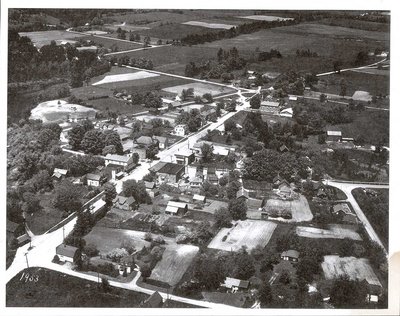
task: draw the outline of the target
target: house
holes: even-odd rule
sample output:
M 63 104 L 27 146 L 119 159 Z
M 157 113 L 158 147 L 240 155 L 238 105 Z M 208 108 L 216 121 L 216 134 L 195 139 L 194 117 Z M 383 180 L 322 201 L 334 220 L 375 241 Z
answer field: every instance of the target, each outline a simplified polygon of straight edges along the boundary
M 249 198 L 249 194 L 248 191 L 244 190 L 244 189 L 242 186 L 238 191 L 236 195 L 236 198 L 239 199 L 247 199 Z
M 88 173 L 86 176 L 86 182 L 88 186 L 99 187 L 105 183 L 106 179 L 105 177 L 98 174 Z
M 128 255 L 120 259 L 118 267 L 121 276 L 124 272 L 125 270 L 127 274 L 131 273 L 134 266 L 134 260 L 132 256 Z
M 366 300 L 368 303 L 378 303 L 380 295 L 382 295 L 382 288 L 381 286 L 377 284 L 373 284 L 369 283 L 365 278 L 362 282 L 362 285 L 367 289 L 367 293 Z
M 282 144 L 278 149 L 280 153 L 281 151 L 281 153 L 289 151 L 288 147 L 286 145 Z
M 107 179 L 107 181 L 113 180 L 114 181 L 119 179 L 123 177 L 124 174 L 123 169 L 124 171 L 124 167 L 120 165 L 112 164 L 114 163 L 110 163 L 105 167 L 103 168 L 101 172 L 103 176 Z
M 56 247 L 56 254 L 61 262 L 69 262 L 74 263 L 79 259 L 81 255 L 79 249 L 76 247 L 71 246 L 64 244 L 60 244 L 60 245 Z
M 159 181 L 160 182 L 170 182 L 174 183 L 178 182 L 179 179 L 181 179 L 185 171 L 185 166 L 180 164 L 170 163 L 165 163 L 165 165 L 160 168 L 157 173 Z
M 113 207 L 120 210 L 128 211 L 132 211 L 136 209 L 137 207 L 137 203 L 134 197 L 126 197 L 118 195 L 113 200 Z
M 263 102 L 262 100 L 260 107 L 260 111 L 263 112 L 273 113 L 277 114 L 279 110 L 279 102 L 273 101 L 264 100 Z
M 282 252 L 281 256 L 281 260 L 282 259 L 286 261 L 297 262 L 299 258 L 299 252 L 295 250 L 290 250 Z
M 273 187 L 276 188 L 285 180 L 279 175 L 279 172 L 278 175 L 273 178 Z
M 204 118 L 206 121 L 214 120 L 213 119 L 215 120 L 216 116 L 216 110 L 215 108 L 211 108 L 211 109 L 206 110 L 202 112 L 201 113 L 201 114 Z
M 243 189 L 248 193 L 248 197 L 253 198 L 262 198 L 268 195 L 272 190 L 272 184 L 266 181 L 261 181 L 243 179 Z
M 133 144 L 130 151 L 131 152 L 130 155 L 128 153 L 128 156 L 131 156 L 135 153 L 138 154 L 140 160 L 146 159 L 147 153 L 147 147 L 139 144 Z
M 159 191 L 160 190 L 156 189 L 156 185 L 155 182 L 151 181 L 144 181 L 145 187 L 147 192 L 151 198 L 153 198 L 158 195 L 159 195 Z
M 59 180 L 60 180 L 66 177 L 68 172 L 68 170 L 66 169 L 54 168 L 53 174 L 52 176 Z
M 121 155 L 113 154 L 107 154 L 105 158 L 105 166 L 110 165 L 108 164 L 113 164 L 121 166 L 124 168 L 124 171 L 128 172 L 132 170 L 135 166 L 135 164 L 133 161 L 132 157 L 125 156 Z
M 148 298 L 141 304 L 142 309 L 143 308 L 158 308 L 162 307 L 163 303 L 163 299 L 161 295 L 160 295 L 158 291 L 156 291 Z
M 175 154 L 175 158 L 177 163 L 183 165 L 188 165 L 192 163 L 195 159 L 195 155 L 190 149 L 185 148 L 178 150 Z
M 193 197 L 193 201 L 196 202 L 200 202 L 205 203 L 206 201 L 206 197 L 202 195 L 196 194 L 194 194 Z
M 340 131 L 327 131 L 327 136 L 326 141 L 329 142 L 340 142 L 342 139 L 342 132 Z
M 31 239 L 28 234 L 24 233 L 26 234 L 20 235 L 22 236 L 17 237 L 18 245 L 20 247 L 26 244 L 31 241 Z
M 334 205 L 332 208 L 332 213 L 337 216 L 338 216 L 341 221 L 345 223 L 350 224 L 356 225 L 360 222 L 359 221 L 355 213 L 352 212 L 347 203 L 341 203 Z
M 140 145 L 146 146 L 150 146 L 150 145 L 154 144 L 154 141 L 152 137 L 148 136 L 140 136 L 140 137 L 136 139 L 136 143 Z
M 294 95 L 289 95 L 289 101 L 297 101 L 298 97 Z
M 188 208 L 188 204 L 186 203 L 181 202 L 169 201 L 165 210 L 165 213 L 170 215 L 174 215 L 181 216 L 185 214 L 187 212 Z
M 158 146 L 160 150 L 163 150 L 167 148 L 168 146 L 168 138 L 160 136 L 153 136 L 153 139 L 157 141 L 158 142 Z
M 178 136 L 184 137 L 187 134 L 188 130 L 187 125 L 185 124 L 179 124 L 174 127 L 174 134 Z
M 279 114 L 281 117 L 285 117 L 292 118 L 293 116 L 293 109 L 291 108 L 287 108 L 283 109 L 282 112 L 281 110 Z
M 239 289 L 243 289 L 244 290 L 248 289 L 250 283 L 248 282 L 250 281 L 246 281 L 234 278 L 226 277 L 226 278 L 223 284 L 220 285 L 222 286 L 232 290 L 234 292 L 235 292 Z
M 286 199 L 287 198 L 291 198 L 292 196 L 292 189 L 289 183 L 285 180 L 283 180 L 279 185 L 277 189 L 278 190 L 278 194 L 282 197 Z

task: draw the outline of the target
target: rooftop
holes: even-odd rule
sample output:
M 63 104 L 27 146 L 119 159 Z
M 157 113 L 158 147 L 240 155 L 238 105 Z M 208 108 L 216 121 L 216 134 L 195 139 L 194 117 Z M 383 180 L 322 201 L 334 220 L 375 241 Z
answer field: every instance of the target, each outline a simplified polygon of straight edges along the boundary
M 327 136 L 342 136 L 342 132 L 340 131 L 327 131 Z
M 165 165 L 160 168 L 157 172 L 166 174 L 175 175 L 185 169 L 185 166 L 183 165 L 172 163 L 166 163 Z
M 285 256 L 298 259 L 299 257 L 299 252 L 295 250 L 290 250 L 282 252 L 281 257 L 287 257 Z
M 74 257 L 76 252 L 78 249 L 79 248 L 63 244 L 60 244 L 60 245 L 56 247 L 56 254 L 59 255 L 60 255 L 73 258 Z
M 225 287 L 230 288 L 235 287 L 247 289 L 249 285 L 249 281 L 245 281 L 238 279 L 234 278 L 226 277 L 225 281 L 223 285 Z
M 107 160 L 109 160 L 121 162 L 127 163 L 130 159 L 130 157 L 121 155 L 113 154 L 107 154 L 106 157 Z
M 153 139 L 151 137 L 147 136 L 140 136 L 140 137 L 136 139 L 136 143 L 145 145 L 149 145 L 153 144 Z
M 101 177 L 100 175 L 91 173 L 88 173 L 86 176 L 87 180 L 98 181 L 100 181 Z

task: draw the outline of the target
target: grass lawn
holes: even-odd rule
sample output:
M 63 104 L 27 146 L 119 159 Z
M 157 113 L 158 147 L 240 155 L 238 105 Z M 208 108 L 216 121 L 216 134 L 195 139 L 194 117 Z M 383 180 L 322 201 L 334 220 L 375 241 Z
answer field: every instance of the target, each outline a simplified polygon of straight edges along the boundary
M 388 249 L 389 227 L 389 190 L 385 189 L 373 189 L 373 191 L 377 192 L 377 196 L 371 196 L 366 194 L 362 188 L 358 188 L 354 190 L 353 189 L 352 193 L 360 207 L 366 216 L 381 240 L 385 247 Z
M 6 307 L 111 307 L 139 307 L 140 303 L 148 298 L 148 295 L 123 289 L 111 288 L 108 292 L 104 292 L 100 286 L 95 282 L 85 280 L 42 268 L 30 268 L 21 272 L 8 282 L 6 288 Z M 21 279 L 22 273 L 38 276 L 38 281 L 26 282 Z
M 382 141 L 386 147 L 389 143 L 389 111 L 373 110 L 367 110 L 360 112 L 355 112 L 354 119 L 353 123 L 340 124 L 332 126 L 326 126 L 327 130 L 332 127 L 342 131 L 342 135 L 348 135 L 345 137 L 350 137 L 357 138 L 358 136 L 362 136 L 367 144 L 375 145 Z
M 122 114 L 133 114 L 138 113 L 149 110 L 149 108 L 146 108 L 142 105 L 134 105 L 122 100 L 119 100 L 115 98 L 111 97 L 107 98 L 105 98 L 87 101 L 87 104 L 90 104 L 94 108 L 100 111 L 107 111 L 108 109 L 116 112 Z

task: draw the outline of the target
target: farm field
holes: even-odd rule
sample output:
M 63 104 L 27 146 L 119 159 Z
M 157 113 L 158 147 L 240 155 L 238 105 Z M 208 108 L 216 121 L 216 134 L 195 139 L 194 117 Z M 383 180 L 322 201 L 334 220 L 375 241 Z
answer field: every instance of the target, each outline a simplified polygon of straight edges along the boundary
M 269 21 L 286 20 L 293 20 L 293 18 L 282 17 L 267 15 L 251 15 L 249 16 L 240 16 L 239 18 L 254 20 L 263 21 Z
M 159 281 L 167 283 L 173 286 L 177 284 L 180 280 L 192 262 L 199 250 L 199 248 L 195 246 L 189 245 L 169 245 L 164 252 L 161 261 L 159 261 L 153 270 L 151 274 L 150 279 Z
M 221 86 L 205 83 L 193 82 L 195 83 L 192 83 L 164 88 L 163 90 L 171 93 L 180 95 L 183 89 L 187 89 L 192 88 L 194 89 L 194 95 L 202 96 L 203 94 L 208 93 L 212 94 L 213 96 L 221 94 L 229 93 L 230 92 L 234 92 L 234 89 L 229 88 Z
M 98 307 L 113 307 L 117 308 L 126 307 L 139 307 L 140 303 L 147 299 L 148 295 L 128 290 L 111 287 L 110 291 L 106 292 L 95 282 L 86 280 L 43 268 L 31 268 L 23 270 L 19 273 L 7 283 L 6 290 L 6 306 L 9 307 Z M 20 281 L 22 273 L 38 276 L 38 282 L 26 282 Z
M 354 240 L 362 240 L 360 235 L 352 229 L 344 226 L 338 225 L 329 225 L 329 229 L 323 229 L 312 227 L 307 227 L 297 226 L 296 231 L 297 235 L 301 237 L 312 238 L 326 238 L 343 239 L 348 238 Z
M 328 256 L 324 256 L 324 261 L 321 265 L 326 279 L 333 279 L 343 275 L 347 275 L 352 280 L 358 279 L 361 280 L 366 279 L 370 284 L 381 285 L 379 280 L 370 265 L 368 260 L 364 258 L 346 257 L 340 257 L 336 255 L 330 255 Z
M 373 75 L 390 76 L 390 69 L 388 68 L 381 69 L 373 68 L 368 68 L 366 69 L 352 70 L 352 72 L 368 74 Z
M 69 115 L 79 115 L 79 117 L 94 117 L 96 110 L 76 104 L 70 104 L 65 101 L 61 100 L 54 100 L 41 103 L 31 110 L 31 119 L 39 119 L 46 123 L 47 122 L 54 122 L 66 119 Z
M 211 23 L 199 21 L 189 21 L 187 22 L 181 23 L 185 25 L 199 26 L 212 29 L 229 29 L 236 26 L 236 25 L 227 24 L 217 23 Z
M 113 97 L 107 97 L 109 98 L 104 98 L 92 100 L 87 101 L 87 103 L 97 110 L 100 111 L 108 111 L 106 110 L 114 111 L 120 114 L 133 114 L 140 113 L 146 111 L 148 111 L 148 108 L 146 108 L 142 105 L 134 105 L 122 100 L 117 99 Z
M 246 246 L 249 251 L 259 245 L 260 246 L 265 247 L 268 243 L 277 225 L 275 223 L 267 221 L 246 220 L 236 222 L 232 228 L 222 228 L 209 244 L 208 248 L 218 249 L 226 251 L 236 251 L 240 250 L 242 246 Z M 225 241 L 222 240 L 227 236 Z
M 150 243 L 144 240 L 145 232 L 133 231 L 132 230 L 116 229 L 104 227 L 99 227 L 95 226 L 89 234 L 87 234 L 84 238 L 87 244 L 94 244 L 100 252 L 101 254 L 105 254 L 116 248 L 120 248 L 121 244 L 124 240 L 128 240 L 133 241 L 136 250 L 141 250 L 144 246 L 149 247 Z
M 386 23 L 372 22 L 353 19 L 338 19 L 334 18 L 336 19 L 326 19 L 320 20 L 316 23 L 321 24 L 323 24 L 335 26 L 347 27 L 357 29 L 361 29 L 370 31 L 385 32 L 389 32 L 390 30 L 390 25 Z
M 134 49 L 143 47 L 144 46 L 139 44 L 126 41 L 122 41 L 115 39 L 111 37 L 107 38 L 105 36 L 107 35 L 100 35 L 103 37 L 99 37 L 94 35 L 86 35 L 82 37 L 79 38 L 82 40 L 89 40 L 94 42 L 96 46 L 101 46 L 110 49 L 111 47 L 115 47 L 117 51 L 121 51 Z
M 104 28 L 109 29 L 115 31 L 119 28 L 120 28 L 129 32 L 130 31 L 134 32 L 135 31 L 139 31 L 149 29 L 149 27 L 133 25 L 134 24 L 124 23 L 120 23 L 118 24 L 103 24 Z
M 164 24 L 156 26 L 146 29 L 135 32 L 143 36 L 149 36 L 152 38 L 158 38 L 166 40 L 181 39 L 186 36 L 192 34 L 200 34 L 210 32 L 210 29 L 201 26 L 195 25 L 184 24 L 176 23 L 167 23 L 169 24 Z
M 160 76 L 157 74 L 144 71 L 138 71 L 136 72 L 128 73 L 124 74 L 110 75 L 105 76 L 104 79 L 101 80 L 92 84 L 93 85 L 99 85 L 124 81 L 138 80 L 148 78 Z
M 219 47 L 213 47 L 191 46 L 193 47 L 185 46 L 166 46 L 154 49 L 130 52 L 123 54 L 131 58 L 139 58 L 144 57 L 153 61 L 154 66 L 154 70 L 163 71 L 175 74 L 184 75 L 186 64 L 192 61 L 198 63 L 210 59 L 216 59 L 217 54 Z
M 20 32 L 19 35 L 21 36 L 25 36 L 29 37 L 36 47 L 40 48 L 41 47 L 45 45 L 50 45 L 51 41 L 64 40 L 70 39 L 71 40 L 78 38 L 84 37 L 85 35 L 63 31 L 64 30 L 54 30 L 50 31 L 46 31 L 28 32 Z

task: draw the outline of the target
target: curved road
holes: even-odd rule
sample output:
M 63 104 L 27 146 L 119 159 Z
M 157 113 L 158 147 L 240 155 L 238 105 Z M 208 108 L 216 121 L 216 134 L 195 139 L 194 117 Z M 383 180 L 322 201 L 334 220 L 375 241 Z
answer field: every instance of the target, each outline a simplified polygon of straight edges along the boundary
M 338 180 L 324 180 L 324 184 L 332 186 L 337 188 L 341 190 L 345 193 L 347 197 L 347 201 L 351 204 L 356 214 L 363 224 L 371 240 L 375 241 L 379 245 L 385 250 L 386 254 L 388 254 L 386 249 L 362 210 L 355 199 L 352 193 L 352 190 L 358 188 L 370 188 L 385 189 L 389 189 L 389 184 L 376 184 L 372 183 L 370 184 L 364 183 L 350 182 L 344 181 L 342 182 Z

